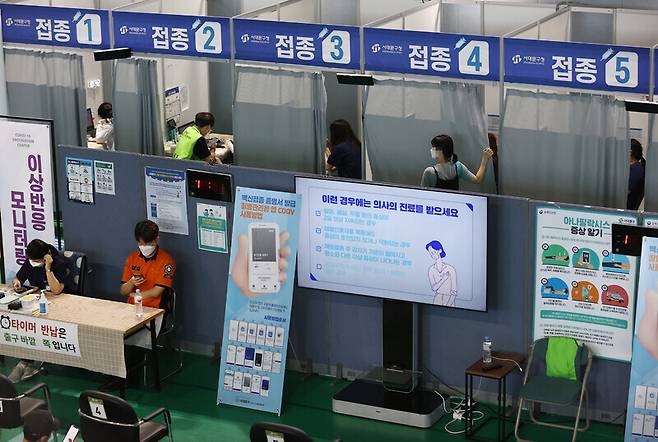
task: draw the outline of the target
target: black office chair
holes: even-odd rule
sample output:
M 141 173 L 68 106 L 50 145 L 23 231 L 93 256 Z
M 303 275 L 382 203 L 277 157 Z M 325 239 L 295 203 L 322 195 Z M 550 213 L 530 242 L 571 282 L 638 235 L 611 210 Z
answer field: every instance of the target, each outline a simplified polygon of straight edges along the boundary
M 310 436 L 309 436 L 302 430 L 298 428 L 282 424 L 267 422 L 257 422 L 252 425 L 250 432 L 250 442 L 268 442 L 274 434 L 281 440 L 288 442 L 313 442 Z
M 165 349 L 172 348 L 176 356 L 173 370 L 161 377 L 162 382 L 167 379 L 182 371 L 183 366 L 182 351 L 180 342 L 177 338 L 177 328 L 176 317 L 177 295 L 174 288 L 166 291 L 162 296 L 160 306 L 166 312 L 163 321 L 157 341 L 159 347 Z M 160 360 L 168 360 L 171 358 L 160 358 Z
M 2 412 L 0 412 L 0 428 L 10 429 L 22 427 L 24 417 L 31 412 L 37 409 L 42 409 L 52 411 L 50 407 L 50 392 L 47 384 L 41 383 L 18 395 L 15 385 L 5 375 L 0 375 L 0 401 L 2 405 Z M 43 391 L 44 400 L 31 397 L 39 391 Z M 53 440 L 57 441 L 57 436 L 55 435 Z
M 66 278 L 64 282 L 66 292 L 75 295 L 83 295 L 84 289 L 85 278 L 87 271 L 87 257 L 85 253 L 70 251 L 64 251 L 63 255 L 69 262 L 69 266 L 67 269 Z
M 79 400 L 80 432 L 85 442 L 152 442 L 161 440 L 168 437 L 169 442 L 173 442 L 173 437 L 171 429 L 171 417 L 169 411 L 164 408 L 160 408 L 147 416 L 139 419 L 131 405 L 121 398 L 105 393 L 97 391 L 85 391 L 80 394 Z M 161 415 L 164 419 L 164 425 L 152 420 Z

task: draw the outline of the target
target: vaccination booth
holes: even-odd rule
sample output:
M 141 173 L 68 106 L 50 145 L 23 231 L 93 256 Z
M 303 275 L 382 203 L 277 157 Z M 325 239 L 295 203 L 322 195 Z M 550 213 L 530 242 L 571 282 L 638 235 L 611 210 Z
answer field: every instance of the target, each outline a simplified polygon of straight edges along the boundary
M 471 400 L 496 403 L 507 413 L 523 381 L 520 369 L 532 341 L 562 333 L 586 342 L 594 352 L 586 407 L 595 420 L 617 423 L 628 407 L 635 320 L 645 307 L 643 286 L 637 287 L 640 258 L 614 248 L 616 227 L 657 226 L 658 214 L 626 211 L 629 130 L 647 143 L 647 176 L 651 173 L 656 142 L 653 118 L 627 113 L 624 101 L 653 98 L 655 35 L 628 30 L 640 17 L 650 23 L 656 15 L 635 11 L 498 2 L 433 1 L 363 23 L 373 11 L 357 10 L 352 23 L 328 24 L 326 3 L 312 0 L 290 0 L 230 17 L 210 17 L 205 2 L 183 6 L 178 2 L 150 0 L 123 5 L 101 3 L 113 30 L 110 47 L 131 47 L 134 57 L 97 63 L 90 49 L 44 46 L 39 52 L 15 42 L 4 45 L 8 114 L 52 117 L 52 163 L 51 212 L 61 212 L 65 248 L 85 254 L 90 269 L 82 293 L 85 297 L 125 301 L 117 292 L 126 258 L 135 249 L 134 226 L 145 217 L 160 224 L 160 246 L 175 258 L 176 337 L 184 351 L 217 356 L 217 405 L 238 406 L 285 416 L 284 381 L 286 369 L 335 377 L 340 386 L 296 380 L 293 386 L 313 392 L 333 412 L 428 428 L 454 405 L 446 392 L 460 393 L 461 406 Z M 189 125 L 196 112 L 215 107 L 230 118 L 235 147 L 235 165 L 166 159 L 168 137 Z M 474 170 L 493 132 L 500 136 L 498 183 L 490 163 L 483 182 L 453 193 L 418 187 L 423 169 L 432 164 L 430 140 L 442 132 L 453 137 L 459 160 Z M 345 114 L 360 131 L 366 181 L 323 177 L 328 122 Z M 87 110 L 108 99 L 114 103 L 117 151 L 87 148 Z M 483 346 L 493 345 L 496 358 L 516 364 L 497 382 L 484 375 L 473 388 L 474 365 L 482 362 Z M 361 420 L 338 420 L 313 431 L 325 440 L 365 430 Z M 231 110 L 212 102 L 212 86 L 219 78 L 230 87 Z M 611 23 L 611 32 L 589 33 L 580 30 L 582 21 Z M 469 430 L 458 418 L 442 421 L 441 430 L 456 435 Z M 11 158 L 9 163 L 29 179 L 35 160 Z M 2 220 L 17 214 L 12 196 L 0 200 Z M 431 437 L 426 433 L 391 432 L 392 437 Z M 91 9 L 99 4 L 55 4 L 51 6 Z M 143 29 L 157 26 L 161 43 Z M 197 34 L 186 41 L 174 26 Z M 384 406 L 363 398 L 394 398 Z M 481 420 L 467 404 L 469 422 Z M 648 177 L 646 209 L 653 205 Z M 308 416 L 297 416 L 293 423 L 303 427 Z M 3 172 L 3 187 L 15 186 Z M 2 238 L 15 237 L 11 226 Z

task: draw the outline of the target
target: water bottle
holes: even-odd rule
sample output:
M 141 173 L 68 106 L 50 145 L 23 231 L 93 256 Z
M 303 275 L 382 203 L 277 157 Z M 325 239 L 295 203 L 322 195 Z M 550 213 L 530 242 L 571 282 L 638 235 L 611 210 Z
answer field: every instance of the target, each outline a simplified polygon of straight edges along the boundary
M 39 309 L 39 315 L 40 315 L 44 316 L 48 314 L 48 302 L 45 294 L 45 290 L 42 290 L 39 299 L 38 303 Z
M 136 292 L 134 299 L 135 308 L 136 316 L 139 318 L 143 317 L 143 309 L 142 298 L 141 294 L 140 289 L 137 289 Z
M 485 337 L 483 342 L 482 353 L 482 357 L 483 363 L 488 364 L 492 363 L 492 342 L 490 338 L 489 337 Z

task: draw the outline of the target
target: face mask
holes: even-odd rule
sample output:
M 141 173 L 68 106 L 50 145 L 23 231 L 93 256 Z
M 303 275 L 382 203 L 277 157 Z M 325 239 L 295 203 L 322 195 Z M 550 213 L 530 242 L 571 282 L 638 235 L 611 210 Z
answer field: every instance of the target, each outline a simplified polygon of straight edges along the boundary
M 432 159 L 435 160 L 437 159 L 437 151 L 435 149 L 431 148 L 430 150 L 430 154 Z
M 29 260 L 29 262 L 31 266 L 36 268 L 37 267 L 42 267 L 44 266 L 44 262 L 34 261 L 33 260 Z
M 140 251 L 144 257 L 149 257 L 155 253 L 156 247 L 155 245 L 142 245 L 138 246 Z

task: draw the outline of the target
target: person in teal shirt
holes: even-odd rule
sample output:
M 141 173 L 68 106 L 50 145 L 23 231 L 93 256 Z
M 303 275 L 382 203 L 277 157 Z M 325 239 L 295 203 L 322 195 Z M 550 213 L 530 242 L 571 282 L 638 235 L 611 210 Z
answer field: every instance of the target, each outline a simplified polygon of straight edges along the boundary
M 205 138 L 211 131 L 215 123 L 215 119 L 212 113 L 206 112 L 202 112 L 195 115 L 195 124 L 187 128 L 181 135 L 176 147 L 173 157 L 177 159 L 195 160 L 204 161 L 211 163 L 216 163 L 217 159 L 214 153 L 214 148 L 210 148 Z

